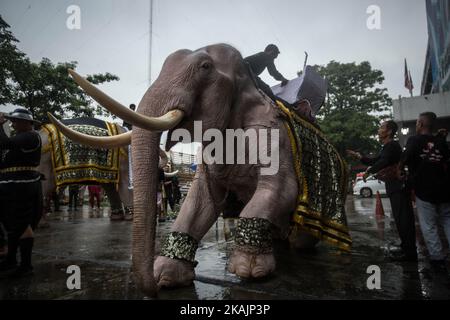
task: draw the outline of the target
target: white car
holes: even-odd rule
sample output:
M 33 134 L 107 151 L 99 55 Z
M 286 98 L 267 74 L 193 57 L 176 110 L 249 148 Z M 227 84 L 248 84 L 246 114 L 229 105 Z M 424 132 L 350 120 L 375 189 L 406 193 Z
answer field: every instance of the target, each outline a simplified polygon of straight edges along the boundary
M 363 181 L 362 177 L 357 177 L 357 178 L 353 187 L 353 194 L 355 195 L 359 195 L 365 198 L 369 198 L 373 196 L 378 191 L 381 195 L 386 194 L 385 182 L 379 180 L 372 176 L 367 178 L 366 182 Z

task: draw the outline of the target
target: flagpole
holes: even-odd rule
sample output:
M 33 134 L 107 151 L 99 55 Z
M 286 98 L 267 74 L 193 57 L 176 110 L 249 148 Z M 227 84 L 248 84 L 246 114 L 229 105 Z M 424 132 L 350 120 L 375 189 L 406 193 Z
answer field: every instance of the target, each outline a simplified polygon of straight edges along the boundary
M 152 71 L 152 39 L 153 19 L 153 0 L 150 0 L 150 10 L 149 33 L 149 61 L 148 72 L 149 72 L 148 76 L 149 86 L 151 85 Z
M 305 56 L 303 70 L 303 74 L 305 71 L 305 70 L 308 58 L 308 54 L 305 50 L 304 54 L 305 52 Z

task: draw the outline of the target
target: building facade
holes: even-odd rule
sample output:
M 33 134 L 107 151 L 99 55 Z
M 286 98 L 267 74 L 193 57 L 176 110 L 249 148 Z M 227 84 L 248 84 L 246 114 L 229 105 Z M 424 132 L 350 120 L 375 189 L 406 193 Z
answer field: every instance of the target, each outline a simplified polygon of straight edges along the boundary
M 446 0 L 426 0 L 426 4 L 428 31 L 429 38 L 423 79 L 422 84 L 421 93 L 425 95 L 432 93 L 450 91 L 450 1 Z
M 393 101 L 393 111 L 394 119 L 399 125 L 400 130 L 399 134 L 399 138 L 401 145 L 405 144 L 409 136 L 415 135 L 415 123 L 420 113 L 430 111 L 436 113 L 438 120 L 436 129 L 445 128 L 450 132 L 450 0 L 426 0 L 426 8 L 428 31 L 428 43 L 420 96 L 407 98 L 398 97 L 400 98 Z M 446 141 L 450 142 L 450 137 L 448 136 Z

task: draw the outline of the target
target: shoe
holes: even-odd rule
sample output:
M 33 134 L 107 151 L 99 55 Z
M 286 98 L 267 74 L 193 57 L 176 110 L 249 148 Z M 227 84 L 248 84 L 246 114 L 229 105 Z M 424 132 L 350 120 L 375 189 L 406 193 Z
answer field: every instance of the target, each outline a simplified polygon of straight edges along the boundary
M 111 213 L 110 220 L 113 221 L 119 221 L 124 220 L 124 214 L 122 213 Z
M 165 222 L 166 220 L 166 218 L 158 218 L 158 222 Z

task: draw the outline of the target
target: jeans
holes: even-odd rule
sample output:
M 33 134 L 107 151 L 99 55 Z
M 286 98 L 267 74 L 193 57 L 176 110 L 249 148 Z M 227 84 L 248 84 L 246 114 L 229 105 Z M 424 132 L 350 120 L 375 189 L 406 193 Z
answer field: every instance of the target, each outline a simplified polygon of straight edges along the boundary
M 431 260 L 442 260 L 446 258 L 438 232 L 438 222 L 442 225 L 450 247 L 450 203 L 433 204 L 422 200 L 416 196 L 416 204 L 418 217 L 421 229 Z

